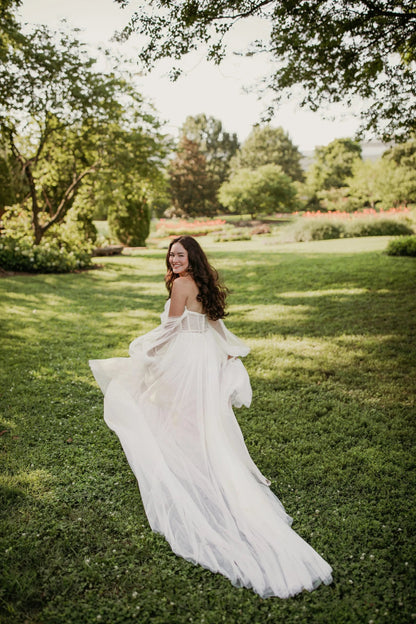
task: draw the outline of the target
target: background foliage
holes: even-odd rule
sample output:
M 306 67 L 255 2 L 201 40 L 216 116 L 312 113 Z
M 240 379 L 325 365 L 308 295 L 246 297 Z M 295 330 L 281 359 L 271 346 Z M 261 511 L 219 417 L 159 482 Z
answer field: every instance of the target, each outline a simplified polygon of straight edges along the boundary
M 137 193 L 136 196 L 132 197 L 120 206 L 114 206 L 110 209 L 108 222 L 111 231 L 121 243 L 130 246 L 144 246 L 150 230 L 150 210 L 145 196 L 140 197 Z
M 183 136 L 180 141 L 174 158 L 170 161 L 168 170 L 169 180 L 169 186 L 173 209 L 168 216 L 186 216 L 191 217 L 215 214 L 218 205 L 216 197 L 216 187 L 210 174 L 206 157 L 200 147 L 199 143 Z
M 211 116 L 207 117 L 204 113 L 194 116 L 188 116 L 185 121 L 180 130 L 180 137 L 188 139 L 197 143 L 200 151 L 205 158 L 206 166 L 209 179 L 212 190 L 213 204 L 212 211 L 220 211 L 224 208 L 219 204 L 217 195 L 219 188 L 224 181 L 228 179 L 231 159 L 235 154 L 239 146 L 237 135 L 234 133 L 228 133 L 223 127 L 221 121 Z
M 297 191 L 289 176 L 285 174 L 280 166 L 272 164 L 267 164 L 254 169 L 239 169 L 231 176 L 229 181 L 224 183 L 220 188 L 219 195 L 220 201 L 232 212 L 242 214 L 249 213 L 254 217 L 258 214 L 272 214 L 276 212 L 291 212 L 299 206 L 297 199 Z
M 271 164 L 279 166 L 286 175 L 294 181 L 303 181 L 304 177 L 304 173 L 301 166 L 301 154 L 299 150 L 292 142 L 288 134 L 280 127 L 275 128 L 267 124 L 262 126 L 258 125 L 253 127 L 251 132 L 241 147 L 231 159 L 230 166 L 233 173 L 241 169 L 255 169 L 264 165 Z

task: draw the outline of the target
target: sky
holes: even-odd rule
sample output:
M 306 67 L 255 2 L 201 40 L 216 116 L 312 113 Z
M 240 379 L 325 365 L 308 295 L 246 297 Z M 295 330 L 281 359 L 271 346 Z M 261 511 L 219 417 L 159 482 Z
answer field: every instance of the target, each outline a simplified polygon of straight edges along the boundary
M 202 49 L 187 56 L 182 63 L 183 75 L 175 82 L 171 82 L 168 75 L 171 64 L 169 60 L 159 62 L 150 73 L 139 77 L 139 91 L 153 103 L 160 119 L 166 121 L 165 131 L 175 136 L 188 115 L 206 114 L 221 120 L 225 131 L 237 133 L 239 140 L 244 141 L 254 125 L 259 122 L 266 107 L 266 101 L 259 101 L 256 93 L 245 92 L 245 87 L 252 85 L 270 68 L 270 62 L 262 55 L 245 57 L 228 54 L 225 60 L 218 66 L 206 61 Z M 22 21 L 32 24 L 44 24 L 52 28 L 58 28 L 62 19 L 67 21 L 68 26 L 81 29 L 78 37 L 93 47 L 116 45 L 109 43 L 113 34 L 127 24 L 132 10 L 122 8 L 112 0 L 24 0 L 19 13 Z M 319 113 L 313 113 L 298 107 L 294 101 L 282 105 L 270 123 L 274 126 L 282 126 L 294 143 L 304 152 L 312 151 L 317 145 L 325 145 L 336 138 L 353 136 L 358 127 L 358 120 L 340 107 L 331 111 L 336 114 L 336 120 L 327 120 Z M 230 42 L 238 49 L 245 49 L 247 45 L 268 30 L 267 22 L 258 18 L 250 18 L 239 23 L 230 35 Z M 135 60 L 140 44 L 139 39 L 134 37 L 121 46 L 122 53 Z

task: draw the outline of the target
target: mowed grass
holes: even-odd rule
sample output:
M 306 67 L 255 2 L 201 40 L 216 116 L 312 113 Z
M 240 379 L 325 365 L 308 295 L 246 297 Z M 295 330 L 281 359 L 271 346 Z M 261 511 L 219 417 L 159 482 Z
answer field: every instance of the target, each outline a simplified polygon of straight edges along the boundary
M 251 454 L 294 519 L 294 529 L 333 565 L 334 584 L 287 600 L 260 598 L 249 590 L 234 588 L 226 579 L 174 556 L 165 540 L 149 530 L 135 481 L 117 439 L 102 421 L 102 396 L 88 368 L 87 358 L 125 356 L 130 340 L 157 325 L 165 299 L 163 250 L 138 250 L 134 256 L 100 259 L 103 269 L 72 275 L 12 276 L 1 280 L 1 522 L 1 622 L 13 624 L 170 623 L 242 624 L 285 623 L 410 623 L 415 616 L 415 473 L 414 446 L 416 380 L 416 260 L 383 255 L 388 239 L 362 239 L 279 245 L 268 239 L 219 244 L 200 239 L 232 290 L 227 325 L 253 348 L 246 361 L 254 392 L 252 408 L 236 412 Z

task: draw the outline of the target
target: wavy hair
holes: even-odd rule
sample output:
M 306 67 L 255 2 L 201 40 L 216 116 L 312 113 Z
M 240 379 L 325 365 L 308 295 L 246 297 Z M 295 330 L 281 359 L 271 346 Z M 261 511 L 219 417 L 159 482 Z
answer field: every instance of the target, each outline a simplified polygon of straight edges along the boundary
M 223 318 L 226 314 L 225 309 L 228 290 L 222 283 L 219 278 L 218 272 L 210 265 L 204 252 L 197 241 L 192 236 L 179 236 L 171 241 L 167 252 L 166 259 L 167 272 L 164 279 L 170 296 L 174 280 L 179 276 L 172 271 L 169 257 L 172 246 L 176 243 L 180 243 L 187 251 L 189 264 L 188 272 L 194 280 L 199 290 L 197 298 L 202 304 L 204 311 L 211 320 L 217 320 Z

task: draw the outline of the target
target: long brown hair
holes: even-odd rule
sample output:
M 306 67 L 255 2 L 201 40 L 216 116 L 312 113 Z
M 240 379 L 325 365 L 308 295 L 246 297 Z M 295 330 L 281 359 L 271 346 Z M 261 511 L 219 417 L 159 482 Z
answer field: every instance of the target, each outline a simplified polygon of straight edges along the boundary
M 204 311 L 211 320 L 216 320 L 226 316 L 225 309 L 228 290 L 222 283 L 219 278 L 218 273 L 209 263 L 207 257 L 197 241 L 192 236 L 179 236 L 171 241 L 166 257 L 167 272 L 165 276 L 165 282 L 170 296 L 174 280 L 179 276 L 172 271 L 169 257 L 172 246 L 176 243 L 180 243 L 186 250 L 188 254 L 189 267 L 188 271 L 194 280 L 199 290 L 197 298 L 202 304 Z

